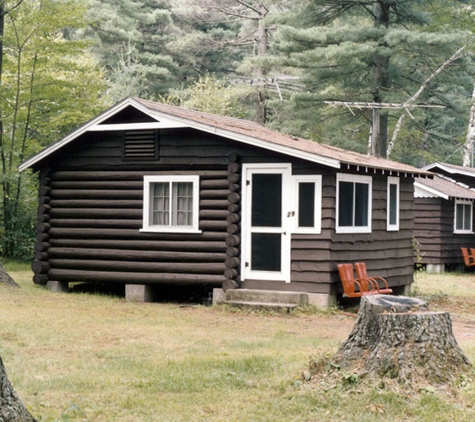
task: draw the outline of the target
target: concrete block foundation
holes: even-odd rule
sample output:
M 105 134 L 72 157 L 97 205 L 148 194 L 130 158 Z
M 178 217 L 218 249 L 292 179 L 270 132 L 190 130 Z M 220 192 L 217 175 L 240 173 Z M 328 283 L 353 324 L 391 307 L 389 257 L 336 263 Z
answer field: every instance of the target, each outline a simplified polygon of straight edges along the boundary
M 221 304 L 225 302 L 226 300 L 226 294 L 222 288 L 215 288 L 214 287 L 213 292 L 212 304 L 215 305 Z
M 337 305 L 336 295 L 328 294 L 323 294 L 309 293 L 307 294 L 308 298 L 308 304 L 316 307 L 321 308 L 326 310 Z
M 431 274 L 440 274 L 444 273 L 445 269 L 445 265 L 443 264 L 426 264 L 426 273 Z
M 51 280 L 46 283 L 46 288 L 52 292 L 59 293 L 69 292 L 69 283 L 67 282 L 54 281 Z
M 153 302 L 154 295 L 152 287 L 148 285 L 135 285 L 127 284 L 125 287 L 125 297 L 126 301 L 137 302 Z

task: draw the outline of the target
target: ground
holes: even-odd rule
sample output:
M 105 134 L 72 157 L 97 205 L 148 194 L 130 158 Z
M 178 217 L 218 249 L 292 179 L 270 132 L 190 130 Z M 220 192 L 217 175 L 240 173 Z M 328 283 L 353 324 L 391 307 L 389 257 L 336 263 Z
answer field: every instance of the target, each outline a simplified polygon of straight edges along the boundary
M 0 350 L 9 378 L 25 405 L 39 420 L 104 421 L 136 422 L 153 420 L 260 421 L 278 420 L 295 421 L 355 421 L 378 422 L 382 420 L 405 421 L 475 421 L 475 376 L 450 396 L 428 388 L 413 396 L 401 391 L 356 385 L 350 389 L 343 385 L 330 388 L 326 378 L 307 383 L 301 376 L 309 367 L 309 360 L 333 354 L 350 333 L 356 320 L 356 306 L 323 312 L 301 309 L 293 315 L 260 310 L 254 311 L 234 309 L 224 306 L 209 307 L 184 300 L 145 304 L 124 301 L 122 297 L 96 293 L 51 293 L 41 286 L 32 285 L 30 270 L 11 272 L 21 289 L 0 286 Z M 448 311 L 451 315 L 456 339 L 468 357 L 475 363 L 475 288 L 475 272 L 466 274 L 418 275 L 413 287 L 414 294 L 427 300 L 432 310 Z M 354 375 L 343 373 L 343 381 L 354 382 Z
M 422 298 L 428 302 L 430 310 L 435 311 L 442 311 L 449 312 L 452 318 L 454 334 L 458 342 L 471 341 L 475 338 L 475 313 L 473 312 L 475 301 L 475 274 L 468 274 L 464 273 L 445 275 L 420 273 L 416 275 L 414 283 L 412 287 L 412 295 Z M 337 313 L 343 318 L 339 319 L 331 318 L 322 322 L 320 328 L 324 336 L 325 332 L 334 337 L 341 334 L 343 341 L 350 332 L 356 319 L 358 300 L 355 300 L 352 304 Z

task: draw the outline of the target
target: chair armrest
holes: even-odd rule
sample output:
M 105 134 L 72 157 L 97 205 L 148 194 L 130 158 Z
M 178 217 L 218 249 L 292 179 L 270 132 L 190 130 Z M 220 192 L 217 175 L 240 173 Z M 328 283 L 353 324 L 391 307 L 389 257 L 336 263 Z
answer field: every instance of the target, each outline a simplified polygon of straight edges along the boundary
M 360 278 L 362 277 L 358 278 L 358 281 L 364 280 L 365 281 L 368 283 L 368 291 L 374 290 L 378 290 L 379 288 L 378 284 L 375 280 L 370 277 L 368 277 Z

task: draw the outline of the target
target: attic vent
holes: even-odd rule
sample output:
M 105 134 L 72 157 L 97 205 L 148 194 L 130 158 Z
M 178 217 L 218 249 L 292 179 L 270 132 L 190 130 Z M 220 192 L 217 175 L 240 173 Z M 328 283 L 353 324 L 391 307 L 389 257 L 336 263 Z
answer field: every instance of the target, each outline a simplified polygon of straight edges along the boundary
M 123 152 L 124 160 L 145 160 L 158 158 L 158 131 L 154 130 L 142 130 L 138 131 L 126 131 L 124 134 L 124 150 Z

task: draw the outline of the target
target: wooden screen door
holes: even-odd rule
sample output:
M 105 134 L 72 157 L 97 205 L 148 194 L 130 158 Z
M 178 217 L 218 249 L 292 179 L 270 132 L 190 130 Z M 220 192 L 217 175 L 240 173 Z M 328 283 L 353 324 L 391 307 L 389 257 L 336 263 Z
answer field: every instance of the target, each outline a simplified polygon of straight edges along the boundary
M 262 165 L 243 165 L 243 184 L 244 188 L 242 234 L 242 256 L 243 260 L 241 273 L 245 279 L 290 281 L 290 222 L 292 199 L 290 180 L 291 171 L 290 164 L 280 164 Z

